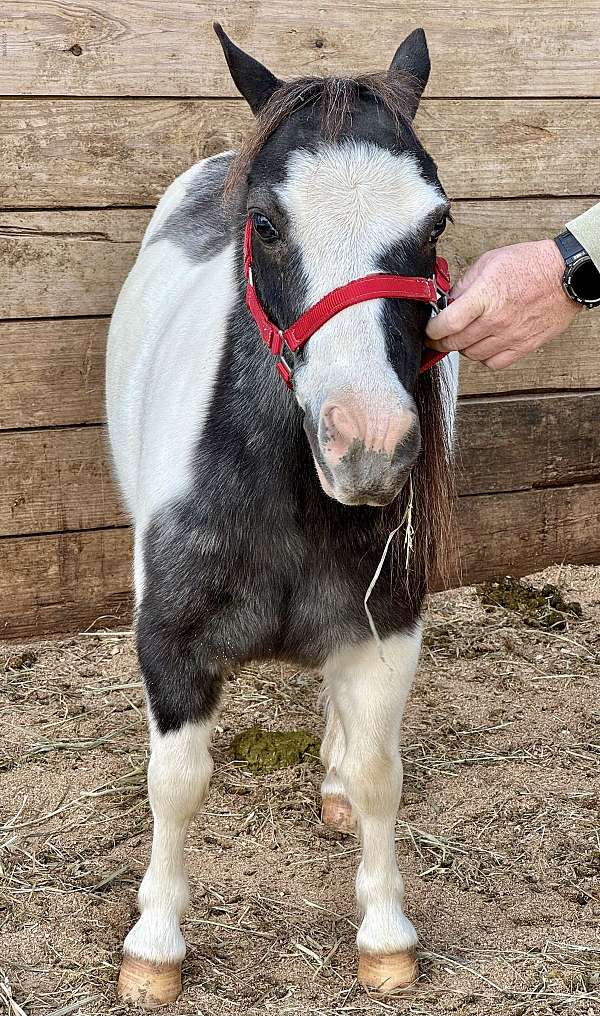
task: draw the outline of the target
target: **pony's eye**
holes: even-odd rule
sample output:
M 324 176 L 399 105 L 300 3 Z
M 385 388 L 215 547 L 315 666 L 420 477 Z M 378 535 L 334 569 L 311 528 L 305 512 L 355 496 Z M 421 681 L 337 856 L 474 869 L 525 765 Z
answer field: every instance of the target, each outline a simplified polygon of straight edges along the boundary
M 260 213 L 254 212 L 252 216 L 254 229 L 260 238 L 264 243 L 271 243 L 279 239 L 279 234 L 276 228 L 267 217 Z
M 445 213 L 444 215 L 435 225 L 430 235 L 430 242 L 435 243 L 443 233 L 447 225 L 448 217 Z

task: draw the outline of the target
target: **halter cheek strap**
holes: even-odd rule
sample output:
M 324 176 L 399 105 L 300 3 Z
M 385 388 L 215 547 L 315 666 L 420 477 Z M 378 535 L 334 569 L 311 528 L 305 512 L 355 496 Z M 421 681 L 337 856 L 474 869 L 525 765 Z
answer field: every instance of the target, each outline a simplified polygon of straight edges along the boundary
M 372 274 L 352 281 L 327 293 L 323 298 L 309 308 L 287 329 L 281 330 L 270 320 L 260 302 L 254 286 L 252 267 L 252 219 L 247 217 L 244 236 L 244 272 L 246 280 L 246 304 L 257 326 L 263 340 L 277 360 L 276 368 L 286 384 L 292 389 L 293 357 L 324 324 L 345 308 L 373 299 L 391 298 L 427 302 L 432 308 L 432 313 L 436 314 L 447 305 L 451 285 L 447 261 L 441 257 L 436 257 L 435 272 L 432 278 L 404 276 L 380 273 Z M 420 367 L 421 373 L 429 369 L 446 355 L 425 348 Z

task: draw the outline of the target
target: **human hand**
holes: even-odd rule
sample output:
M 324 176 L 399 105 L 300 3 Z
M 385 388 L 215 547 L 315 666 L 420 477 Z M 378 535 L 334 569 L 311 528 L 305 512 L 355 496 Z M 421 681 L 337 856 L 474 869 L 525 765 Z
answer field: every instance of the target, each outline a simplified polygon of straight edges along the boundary
M 470 359 L 481 362 L 492 368 L 505 368 L 539 348 L 542 344 L 564 332 L 581 307 L 568 298 L 562 288 L 564 261 L 555 243 L 551 239 L 499 248 L 484 254 L 471 267 L 452 289 L 453 303 L 430 321 L 427 327 L 427 346 L 441 352 L 458 350 Z

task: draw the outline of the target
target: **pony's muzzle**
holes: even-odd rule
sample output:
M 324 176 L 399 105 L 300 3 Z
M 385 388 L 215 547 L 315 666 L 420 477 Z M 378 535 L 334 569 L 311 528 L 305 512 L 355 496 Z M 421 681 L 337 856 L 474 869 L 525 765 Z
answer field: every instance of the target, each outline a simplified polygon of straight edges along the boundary
M 364 399 L 347 397 L 327 399 L 321 406 L 316 432 L 311 441 L 321 485 L 328 495 L 345 504 L 383 506 L 393 500 L 401 490 L 419 453 L 421 440 L 418 416 L 412 400 L 408 395 L 404 404 L 373 399 L 368 405 Z M 310 438 L 310 422 L 306 428 Z

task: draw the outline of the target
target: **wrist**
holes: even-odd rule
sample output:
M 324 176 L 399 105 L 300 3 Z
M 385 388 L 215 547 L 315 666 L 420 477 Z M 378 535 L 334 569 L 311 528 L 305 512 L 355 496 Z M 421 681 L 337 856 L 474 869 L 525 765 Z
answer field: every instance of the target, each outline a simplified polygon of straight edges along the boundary
M 565 261 L 555 241 L 548 239 L 539 242 L 542 255 L 542 260 L 547 278 L 555 286 L 562 289 L 562 282 L 565 269 Z
M 565 270 L 565 262 L 561 253 L 554 240 L 547 239 L 537 242 L 539 254 L 538 263 L 548 292 L 562 299 L 566 305 L 570 305 L 575 309 L 580 309 L 580 305 L 570 300 L 564 290 L 563 281 Z

